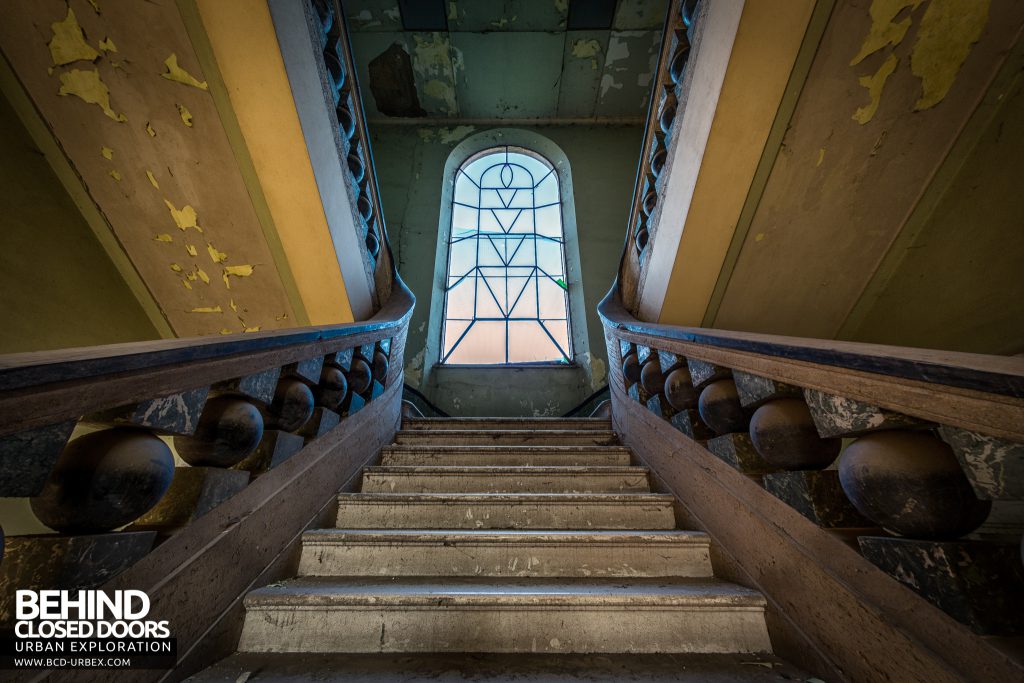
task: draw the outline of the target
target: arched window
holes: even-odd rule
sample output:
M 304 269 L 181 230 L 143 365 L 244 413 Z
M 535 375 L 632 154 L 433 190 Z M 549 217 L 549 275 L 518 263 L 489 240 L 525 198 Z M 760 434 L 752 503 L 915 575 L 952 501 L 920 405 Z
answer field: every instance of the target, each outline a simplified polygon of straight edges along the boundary
M 557 171 L 546 159 L 526 149 L 506 146 L 488 149 L 467 159 L 455 174 L 445 287 L 440 362 L 451 365 L 486 365 L 572 362 L 572 354 L 561 198 Z

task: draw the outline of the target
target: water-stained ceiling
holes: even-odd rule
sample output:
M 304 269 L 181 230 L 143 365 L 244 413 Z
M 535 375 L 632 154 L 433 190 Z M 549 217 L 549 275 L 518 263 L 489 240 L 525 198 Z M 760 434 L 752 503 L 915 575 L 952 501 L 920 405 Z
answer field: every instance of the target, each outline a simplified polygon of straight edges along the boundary
M 427 117 L 446 119 L 590 119 L 597 121 L 635 120 L 646 113 L 652 75 L 655 67 L 667 0 L 444 0 L 347 0 L 344 4 L 360 74 L 361 93 L 368 118 Z

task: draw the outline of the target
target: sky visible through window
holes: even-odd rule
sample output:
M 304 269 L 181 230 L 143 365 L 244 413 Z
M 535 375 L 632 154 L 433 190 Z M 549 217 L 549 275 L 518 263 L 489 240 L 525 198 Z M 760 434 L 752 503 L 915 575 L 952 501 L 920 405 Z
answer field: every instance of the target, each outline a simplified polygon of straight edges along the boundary
M 570 339 L 561 206 L 557 172 L 545 160 L 512 148 L 500 147 L 475 157 L 457 171 L 454 188 L 446 283 L 441 363 L 456 365 L 483 365 L 541 363 L 568 363 L 572 357 Z

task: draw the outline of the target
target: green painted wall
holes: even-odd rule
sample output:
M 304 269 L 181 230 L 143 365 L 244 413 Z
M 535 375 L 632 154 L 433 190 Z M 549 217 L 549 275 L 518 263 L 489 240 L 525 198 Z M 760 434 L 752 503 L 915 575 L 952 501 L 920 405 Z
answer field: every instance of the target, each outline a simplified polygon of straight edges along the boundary
M 5 200 L 0 216 L 0 231 L 3 247 L 0 251 L 0 354 L 155 339 L 160 336 L 103 249 L 5 98 L 0 96 L 0 182 Z
M 453 147 L 469 135 L 491 127 L 465 126 L 452 127 L 399 125 L 384 125 L 373 130 L 373 151 L 388 231 L 402 277 L 417 296 L 417 305 L 410 327 L 406 356 L 406 382 L 417 387 L 422 374 L 430 305 L 444 165 Z M 604 378 L 607 362 L 602 328 L 595 309 L 614 279 L 623 246 L 642 136 L 640 126 L 540 126 L 526 127 L 554 141 L 568 157 L 572 172 L 575 208 L 593 376 Z M 561 416 L 598 387 L 580 386 L 564 387 L 565 391 L 554 391 L 543 382 L 530 382 L 519 392 L 475 389 L 468 385 L 454 395 L 437 398 L 460 414 L 514 415 L 539 413 Z M 490 383 L 494 387 L 518 381 L 510 370 L 507 378 Z
M 991 354 L 1015 354 L 1024 352 L 1024 194 L 1021 190 L 1021 180 L 1024 176 L 1024 96 L 1018 79 L 976 144 L 967 155 L 951 183 L 859 325 L 849 338 L 858 341 Z

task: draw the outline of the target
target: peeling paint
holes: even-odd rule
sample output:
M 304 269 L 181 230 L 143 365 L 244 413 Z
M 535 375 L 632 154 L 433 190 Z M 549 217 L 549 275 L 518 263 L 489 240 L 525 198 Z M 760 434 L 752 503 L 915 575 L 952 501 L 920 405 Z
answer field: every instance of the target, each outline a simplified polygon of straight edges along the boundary
M 68 72 L 59 74 L 61 85 L 58 94 L 62 96 L 73 95 L 88 103 L 98 105 L 107 117 L 117 122 L 127 122 L 127 117 L 123 114 L 117 113 L 110 107 L 110 95 L 109 90 L 101 78 L 98 70 L 84 71 L 77 69 L 73 69 Z
M 51 23 L 52 37 L 48 45 L 54 66 L 60 66 L 72 63 L 76 61 L 92 61 L 99 57 L 100 53 L 88 44 L 74 12 L 69 5 L 64 21 Z
M 153 239 L 160 242 L 169 243 L 173 242 L 173 238 L 170 234 L 162 233 L 153 238 Z
M 438 131 L 438 137 L 440 142 L 444 144 L 450 144 L 461 140 L 466 137 L 474 131 L 475 127 L 471 125 L 462 125 L 452 128 L 443 128 Z
M 110 148 L 105 146 L 101 148 L 101 154 L 104 158 L 108 160 L 112 160 L 113 154 L 113 150 Z
M 913 74 L 921 79 L 923 91 L 922 97 L 915 103 L 915 111 L 931 108 L 940 102 L 950 90 L 962 65 L 969 54 L 972 46 L 980 38 L 988 19 L 990 0 L 931 0 L 922 18 L 911 57 L 911 69 Z
M 145 128 L 145 129 L 147 133 L 150 137 L 156 137 L 156 133 L 149 122 L 147 122 Z
M 118 52 L 118 49 L 112 40 L 108 35 L 104 40 L 100 41 L 99 46 L 100 50 L 106 52 Z
M 622 89 L 624 85 L 620 82 L 616 82 L 614 78 L 611 74 L 606 73 L 602 76 L 600 92 L 602 98 L 612 89 Z
M 167 71 L 161 74 L 162 77 L 168 80 L 176 82 L 203 90 L 208 90 L 208 85 L 206 81 L 200 81 L 194 77 L 178 65 L 176 53 L 172 53 L 164 62 Z
M 209 255 L 211 259 L 214 263 L 222 263 L 227 260 L 227 254 L 218 250 L 212 243 L 207 243 L 207 250 Z
M 185 205 L 179 210 L 169 201 L 165 199 L 165 204 L 168 208 L 177 227 L 183 231 L 189 228 L 194 228 L 200 232 L 204 232 L 198 224 L 198 218 L 196 210 L 190 205 Z
M 122 176 L 118 170 L 114 169 L 113 169 L 109 171 L 109 175 L 115 180 L 120 182 L 122 180 Z
M 820 167 L 824 160 L 826 151 L 826 148 L 823 147 L 819 149 L 818 159 L 817 157 L 816 167 Z
M 515 15 L 510 18 L 502 17 L 498 22 L 491 22 L 490 25 L 495 28 L 500 30 L 504 29 L 508 26 L 515 23 L 518 17 Z
M 607 382 L 607 368 L 605 362 L 599 357 L 591 357 L 590 361 L 591 367 L 591 388 L 594 392 L 598 390 Z
M 424 80 L 423 90 L 425 94 L 443 103 L 443 112 L 455 116 L 458 110 L 454 86 L 455 71 L 448 36 L 442 33 L 433 33 L 429 41 L 414 33 L 413 70 Z
M 591 59 L 592 68 L 596 70 L 597 66 L 597 61 L 595 58 L 601 53 L 601 46 L 599 41 L 593 39 L 589 40 L 579 40 L 573 41 L 571 52 L 572 56 L 581 59 Z
M 195 271 L 195 275 L 205 284 L 210 285 L 210 279 L 208 275 L 202 268 L 197 266 Z
M 220 306 L 219 305 L 212 307 L 200 307 L 194 308 L 189 311 L 192 313 L 221 313 L 223 312 Z
M 420 387 L 423 374 L 423 367 L 425 355 L 425 349 L 421 349 L 418 353 L 409 360 L 404 369 L 406 383 L 414 387 Z
M 198 253 L 195 245 L 189 244 L 185 246 L 187 253 L 191 256 L 196 257 Z
M 857 109 L 852 118 L 862 125 L 868 123 L 874 116 L 878 108 L 885 83 L 889 76 L 893 73 L 899 60 L 895 54 L 891 54 L 874 75 L 859 77 L 858 83 L 867 89 L 871 101 L 866 105 Z
M 909 7 L 913 12 L 924 0 L 874 0 L 869 10 L 872 22 L 869 32 L 856 56 L 850 61 L 850 66 L 855 66 L 868 56 L 889 45 L 894 46 L 898 45 L 904 38 L 911 25 L 912 19 L 908 16 L 898 22 L 892 22 L 900 12 Z
M 150 183 L 155 189 L 159 189 L 159 185 L 155 177 L 151 171 L 147 170 L 146 173 L 148 179 Z
M 179 273 L 183 272 L 183 267 L 176 263 L 170 263 L 169 268 L 174 272 Z
M 180 117 L 185 126 L 189 127 L 193 127 L 193 117 L 191 113 L 186 106 L 180 104 L 176 104 Z

